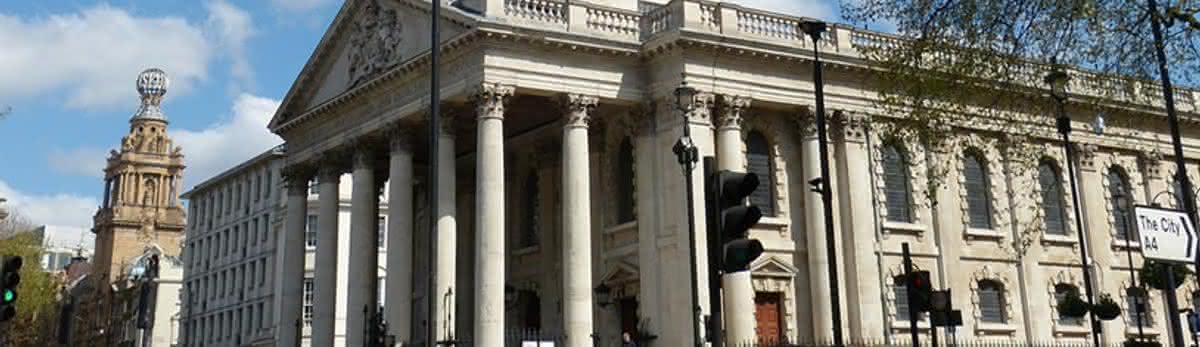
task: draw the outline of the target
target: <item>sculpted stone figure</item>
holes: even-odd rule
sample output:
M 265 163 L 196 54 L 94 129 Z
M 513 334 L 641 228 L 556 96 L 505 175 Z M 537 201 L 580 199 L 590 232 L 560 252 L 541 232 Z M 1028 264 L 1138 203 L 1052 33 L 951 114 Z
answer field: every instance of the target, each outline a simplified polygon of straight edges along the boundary
M 371 78 L 395 65 L 400 61 L 399 46 L 402 39 L 402 30 L 396 10 L 382 8 L 376 0 L 372 0 L 365 5 L 360 16 L 350 39 L 350 52 L 349 82 L 351 86 Z

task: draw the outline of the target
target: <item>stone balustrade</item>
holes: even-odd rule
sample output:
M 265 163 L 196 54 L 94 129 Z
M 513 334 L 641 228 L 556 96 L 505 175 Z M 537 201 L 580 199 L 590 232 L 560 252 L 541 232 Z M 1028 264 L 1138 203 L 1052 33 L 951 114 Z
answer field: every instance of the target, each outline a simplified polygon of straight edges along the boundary
M 664 33 L 686 31 L 712 34 L 758 42 L 792 49 L 799 47 L 811 48 L 811 41 L 799 27 L 806 18 L 774 13 L 733 4 L 706 0 L 675 0 L 660 6 L 649 5 L 639 12 L 583 2 L 567 2 L 563 0 L 504 0 L 503 19 L 510 23 L 540 28 L 548 28 L 631 43 L 641 43 Z M 1069 89 L 1075 95 L 1108 98 L 1131 103 L 1162 107 L 1161 87 L 1155 82 L 1139 81 L 1106 76 L 1083 70 L 1073 71 Z M 831 25 L 820 42 L 823 54 L 828 54 L 830 59 L 844 58 L 863 59 L 868 52 L 892 49 L 904 44 L 905 39 L 896 35 L 839 25 Z M 1049 72 L 1050 66 L 1034 62 L 1028 62 L 1012 68 L 1016 81 L 1034 88 L 1044 88 L 1041 77 Z M 1186 112 L 1196 112 L 1200 110 L 1194 90 L 1177 89 L 1175 102 L 1179 110 Z M 929 58 L 934 61 L 947 61 L 955 59 L 952 55 L 945 54 Z

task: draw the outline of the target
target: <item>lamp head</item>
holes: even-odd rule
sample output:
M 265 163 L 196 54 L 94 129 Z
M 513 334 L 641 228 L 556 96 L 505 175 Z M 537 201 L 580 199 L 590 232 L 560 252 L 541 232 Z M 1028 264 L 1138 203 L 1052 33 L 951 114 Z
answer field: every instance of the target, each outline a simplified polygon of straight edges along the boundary
M 679 87 L 676 88 L 674 92 L 676 99 L 676 106 L 680 111 L 688 112 L 692 110 L 694 106 L 695 97 L 698 92 L 695 88 L 688 86 L 686 81 L 682 81 Z
M 1048 86 L 1053 97 L 1059 101 L 1065 101 L 1067 98 L 1067 85 L 1070 78 L 1068 74 L 1060 70 L 1056 69 L 1045 76 L 1044 81 Z
M 805 20 L 800 23 L 800 29 L 806 33 L 815 42 L 819 41 L 821 34 L 827 31 L 827 24 L 824 22 L 816 20 Z

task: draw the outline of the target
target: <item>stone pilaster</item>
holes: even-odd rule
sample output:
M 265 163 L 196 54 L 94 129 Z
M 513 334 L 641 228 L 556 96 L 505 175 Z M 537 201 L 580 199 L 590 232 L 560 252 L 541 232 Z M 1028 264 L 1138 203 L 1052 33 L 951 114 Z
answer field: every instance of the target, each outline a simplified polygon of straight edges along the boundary
M 334 347 L 337 321 L 345 321 L 345 292 L 339 293 L 347 271 L 336 261 L 316 261 L 313 278 L 314 286 L 313 317 L 311 325 L 311 334 L 310 345 L 314 347 Z M 342 174 L 342 163 L 338 158 L 340 154 L 330 153 L 319 163 L 317 179 L 318 184 L 317 222 L 315 259 L 339 259 L 340 247 L 338 227 L 340 178 Z M 301 218 L 307 218 L 307 209 L 299 212 Z
M 593 345 L 593 323 L 591 219 L 588 126 L 592 112 L 598 103 L 598 97 L 582 95 L 569 94 L 563 96 L 561 102 L 564 109 L 565 123 L 563 133 L 563 216 L 564 226 L 563 246 L 564 330 L 566 336 L 565 347 L 585 347 Z
M 413 132 L 403 125 L 395 125 L 388 135 L 390 142 L 389 171 L 388 180 L 389 184 L 387 234 L 387 257 L 386 261 L 388 272 L 385 291 L 386 295 L 385 318 L 388 323 L 388 334 L 395 336 L 397 341 L 411 341 L 414 337 L 411 330 L 413 309 L 412 305 L 414 272 L 413 259 L 414 217 L 413 196 L 414 169 L 413 160 Z
M 279 311 L 278 338 L 280 345 L 295 346 L 300 344 L 299 337 L 302 317 L 304 265 L 305 253 L 304 236 L 306 221 L 308 182 L 312 174 L 307 170 L 293 169 L 285 172 L 287 193 L 285 230 L 280 250 L 280 278 L 283 282 L 279 283 L 281 296 Z
M 505 263 L 505 177 L 503 120 L 506 102 L 515 92 L 511 86 L 484 84 L 475 95 L 477 114 L 476 169 L 476 196 L 475 221 L 477 242 L 476 246 L 474 334 L 477 344 L 502 344 L 504 340 L 504 313 Z

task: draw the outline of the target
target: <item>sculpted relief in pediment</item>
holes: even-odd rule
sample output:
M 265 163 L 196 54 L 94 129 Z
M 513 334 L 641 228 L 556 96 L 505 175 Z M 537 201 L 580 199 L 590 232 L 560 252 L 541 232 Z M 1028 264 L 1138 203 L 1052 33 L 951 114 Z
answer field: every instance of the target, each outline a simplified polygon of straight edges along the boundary
M 402 25 L 396 10 L 387 8 L 381 5 L 378 0 L 368 0 L 360 10 L 355 19 L 350 37 L 348 82 L 351 87 L 376 76 L 399 63 L 402 59 L 400 49 L 402 38 Z

